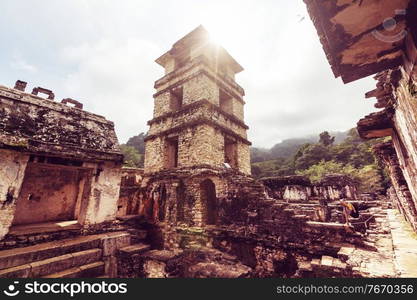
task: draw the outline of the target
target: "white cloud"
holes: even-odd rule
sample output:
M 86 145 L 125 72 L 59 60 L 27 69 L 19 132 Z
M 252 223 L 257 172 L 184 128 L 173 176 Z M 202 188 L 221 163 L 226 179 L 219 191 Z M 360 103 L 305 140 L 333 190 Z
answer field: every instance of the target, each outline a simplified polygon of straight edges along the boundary
M 169 1 L 109 0 L 69 1 L 35 0 L 21 1 L 1 0 L 0 5 L 0 27 L 8 27 L 7 31 L 0 32 L 0 40 L 9 46 L 0 49 L 0 64 L 9 67 L 0 74 L 0 81 L 14 82 L 15 78 L 23 79 L 53 89 L 56 94 L 77 99 L 84 103 L 87 110 L 102 115 L 115 122 L 119 140 L 124 143 L 131 136 L 148 129 L 146 121 L 152 118 L 153 106 L 153 83 L 163 75 L 163 71 L 154 61 L 177 40 L 200 24 L 204 24 L 245 69 L 236 79 L 246 91 L 246 122 L 250 127 L 249 136 L 255 146 L 269 147 L 283 139 L 315 133 L 325 130 L 344 130 L 354 126 L 358 119 L 374 110 L 372 101 L 364 100 L 364 93 L 374 88 L 374 81 L 368 79 L 347 85 L 334 78 L 321 46 L 315 29 L 307 14 L 303 1 L 263 0 L 262 2 L 245 0 L 217 0 L 205 1 L 185 0 Z M 42 11 L 42 17 L 34 19 L 31 15 L 34 10 Z M 10 59 L 17 52 L 22 59 Z
M 121 43 L 110 39 L 103 39 L 96 42 L 88 43 L 73 47 L 64 48 L 62 52 L 63 60 L 76 65 L 77 69 L 67 75 L 63 82 L 63 87 L 66 94 L 76 97 L 85 104 L 85 109 L 105 116 L 115 122 L 119 140 L 124 141 L 129 137 L 147 130 L 146 121 L 152 118 L 153 104 L 153 81 L 161 75 L 162 70 L 154 63 L 154 59 L 160 54 L 161 50 L 153 44 L 147 41 L 131 38 Z
M 37 68 L 35 66 L 28 63 L 22 58 L 18 56 L 14 56 L 11 62 L 10 63 L 10 67 L 15 70 L 18 71 L 32 72 L 31 73 L 37 72 Z

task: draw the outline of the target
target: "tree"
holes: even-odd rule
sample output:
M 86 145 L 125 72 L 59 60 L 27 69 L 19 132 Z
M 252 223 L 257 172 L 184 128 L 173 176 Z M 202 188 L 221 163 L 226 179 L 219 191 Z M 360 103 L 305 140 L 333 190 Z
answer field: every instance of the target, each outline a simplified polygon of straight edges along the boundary
M 389 185 L 389 180 L 387 175 L 382 166 L 377 164 L 372 148 L 377 143 L 382 141 L 381 139 L 371 140 L 365 140 L 360 137 L 356 128 L 352 128 L 346 135 L 345 139 L 339 143 L 335 145 L 335 139 L 326 131 L 319 135 L 318 143 L 309 143 L 298 146 L 298 150 L 293 150 L 293 154 L 291 158 L 272 159 L 273 156 L 261 162 L 255 163 L 254 176 L 258 177 L 275 176 L 282 176 L 298 174 L 308 176 L 314 183 L 320 180 L 327 174 L 337 173 L 347 175 L 361 182 L 360 186 L 360 190 L 364 192 L 380 191 L 382 189 L 386 189 Z
M 316 183 L 320 182 L 326 175 L 331 174 L 342 174 L 347 175 L 353 179 L 357 177 L 356 169 L 349 165 L 344 165 L 340 163 L 333 161 L 326 161 L 322 160 L 317 164 L 310 166 L 309 169 L 296 171 L 296 175 L 303 175 L 309 178 L 311 182 Z
M 381 192 L 384 190 L 383 181 L 384 181 L 381 175 L 382 174 L 378 168 L 375 164 L 371 164 L 373 165 L 369 165 L 365 166 L 359 170 L 358 171 L 358 175 L 357 175 L 360 180 L 360 185 L 359 187 L 362 192 Z
M 144 144 L 145 133 L 142 132 L 136 136 L 130 137 L 126 144 L 126 145 L 135 148 L 138 152 L 140 154 L 144 154 L 145 152 L 145 142 Z
M 330 146 L 334 143 L 335 139 L 335 137 L 331 137 L 328 131 L 323 131 L 319 136 L 319 143 L 323 145 L 324 146 Z
M 128 167 L 132 167 L 139 168 L 143 167 L 143 155 L 140 154 L 137 149 L 131 146 L 126 145 L 122 144 L 124 145 L 120 145 L 121 151 L 124 156 L 124 165 Z
M 320 144 L 313 144 L 306 147 L 295 155 L 294 165 L 295 169 L 300 170 L 306 169 L 313 165 L 318 163 L 323 160 L 327 161 L 331 159 L 331 156 L 328 148 Z

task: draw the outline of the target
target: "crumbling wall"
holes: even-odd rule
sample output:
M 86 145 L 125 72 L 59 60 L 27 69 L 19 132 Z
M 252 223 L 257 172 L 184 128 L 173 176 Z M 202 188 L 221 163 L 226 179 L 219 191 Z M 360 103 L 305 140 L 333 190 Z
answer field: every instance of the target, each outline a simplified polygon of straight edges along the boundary
M 417 82 L 412 80 L 402 69 L 402 78 L 396 91 L 396 105 L 395 114 L 393 120 L 396 131 L 393 137 L 393 143 L 397 153 L 398 159 L 403 170 L 404 177 L 407 182 L 410 193 L 411 192 L 414 203 L 417 207 L 417 129 Z
M 16 201 L 20 193 L 25 171 L 29 157 L 28 155 L 18 152 L 0 149 L 0 222 L 0 239 L 1 241 L 8 232 L 13 220 L 16 207 Z
M 238 159 L 238 163 L 239 169 L 242 173 L 250 175 L 251 173 L 250 154 L 250 147 L 247 143 L 239 142 L 237 144 Z
M 121 164 L 113 162 L 103 162 L 98 164 L 92 163 L 84 163 L 83 166 L 94 170 L 91 185 L 88 204 L 82 211 L 83 215 L 81 218 L 81 224 L 90 225 L 115 220 L 117 212 L 117 200 L 119 197 L 120 191 L 121 169 Z
M 207 75 L 203 74 L 199 74 L 196 76 L 186 81 L 183 86 L 184 100 L 184 104 L 189 104 L 193 102 L 205 99 L 214 104 L 219 106 L 219 90 L 218 86 L 215 81 L 211 80 Z
M 305 176 L 289 176 L 265 178 L 261 180 L 267 188 L 268 195 L 272 198 L 277 199 L 282 199 L 291 201 L 315 199 L 336 200 L 344 198 L 353 200 L 358 198 L 356 183 L 346 175 L 333 174 L 324 177 L 320 183 L 312 184 Z
M 250 174 L 250 143 L 247 139 L 247 127 L 243 121 L 244 91 L 234 80 L 234 76 L 229 76 L 243 70 L 230 56 L 224 49 L 215 50 L 207 40 L 205 30 L 200 27 L 173 45 L 172 49 L 155 61 L 166 69 L 166 75 L 155 82 L 156 93 L 154 95 L 155 102 L 153 119 L 148 122 L 150 128 L 146 138 L 145 161 L 145 173 L 150 174 L 174 167 L 188 167 L 206 164 L 215 167 L 221 167 L 226 159 L 225 139 L 235 142 L 237 155 L 233 161 L 233 167 L 246 174 Z M 167 164 L 168 149 L 166 149 L 170 139 L 178 139 L 178 164 Z M 183 98 L 178 100 L 183 105 L 174 108 L 170 105 L 173 95 Z M 221 99 L 227 99 L 227 105 L 223 105 Z
M 120 150 L 114 129 L 114 124 L 103 117 L 82 110 L 82 104 L 74 99 L 66 98 L 59 103 L 54 101 L 54 93 L 50 90 L 38 87 L 33 90 L 32 94 L 25 93 L 26 83 L 18 80 L 14 90 L 0 85 L 0 148 L 15 152 L 0 151 L 7 154 L 0 162 L 6 165 L 0 174 L 0 181 L 6 191 L 2 205 L 2 231 L 0 239 L 6 234 L 12 220 L 17 224 L 74 219 L 87 226 L 104 222 L 110 222 L 115 219 L 120 183 L 120 171 L 123 157 Z M 38 96 L 39 92 L 48 95 L 47 99 Z M 30 161 L 30 168 L 26 168 L 26 161 Z M 15 183 L 11 184 L 10 176 L 14 177 Z M 75 105 L 68 107 L 67 102 Z M 23 193 L 20 189 L 23 181 Z
M 145 172 L 150 173 L 157 172 L 163 170 L 167 165 L 165 161 L 168 154 L 168 145 L 167 141 L 171 138 L 178 138 L 178 167 L 186 167 L 203 164 L 209 164 L 215 166 L 221 166 L 225 161 L 225 146 L 224 144 L 225 134 L 222 129 L 217 127 L 213 124 L 201 121 L 191 124 L 194 126 L 186 126 L 171 133 L 170 135 L 152 136 L 152 133 L 161 130 L 152 127 L 146 140 L 145 159 Z M 236 133 L 231 132 L 231 138 L 236 139 L 237 151 L 237 169 L 246 174 L 250 174 L 250 152 L 248 143 L 240 135 L 235 136 Z M 188 120 L 184 119 L 175 118 L 175 122 L 179 124 L 182 122 L 187 125 Z M 198 119 L 198 114 L 191 113 L 186 116 Z M 227 127 L 234 128 L 232 125 Z
M 140 197 L 140 189 L 143 177 L 143 169 L 129 168 L 122 168 L 122 177 L 121 181 L 120 194 L 117 205 L 118 206 L 117 217 L 122 216 L 138 214 L 139 213 Z
M 76 208 L 77 202 L 81 202 L 85 181 L 84 177 L 89 175 L 87 171 L 74 167 L 52 165 L 37 163 L 29 163 L 26 170 L 20 194 L 17 200 L 15 218 L 14 216 L 13 225 L 37 223 L 52 221 L 76 220 Z
M 313 186 L 312 192 L 312 196 L 320 199 L 332 200 L 347 199 L 354 200 L 358 199 L 357 188 L 357 183 L 352 179 L 348 176 L 341 174 L 328 174 L 317 184 Z
M 33 152 L 48 154 L 55 154 L 59 156 L 75 157 L 79 159 L 100 159 L 121 160 L 122 158 L 114 129 L 114 124 L 102 117 L 59 103 L 20 91 L 0 86 L 0 126 L 2 135 L 21 140 L 17 146 Z
M 395 149 L 392 142 L 384 142 L 386 143 L 381 143 L 374 146 L 374 150 L 380 159 L 388 168 L 392 185 L 388 192 L 388 196 L 392 202 L 401 212 L 414 229 L 417 232 L 417 207 L 410 191 L 409 185 L 405 178 L 403 169 L 402 169 Z
M 311 193 L 311 183 L 309 179 L 303 176 L 297 176 L 268 177 L 261 180 L 262 182 L 267 188 L 268 195 L 272 198 L 276 199 L 293 200 L 308 200 Z
M 180 137 L 179 160 L 179 166 L 190 167 L 196 165 L 204 164 L 218 166 L 222 165 L 224 161 L 224 139 L 221 131 L 217 130 L 213 127 L 206 125 L 200 125 L 189 129 L 188 129 L 181 133 Z

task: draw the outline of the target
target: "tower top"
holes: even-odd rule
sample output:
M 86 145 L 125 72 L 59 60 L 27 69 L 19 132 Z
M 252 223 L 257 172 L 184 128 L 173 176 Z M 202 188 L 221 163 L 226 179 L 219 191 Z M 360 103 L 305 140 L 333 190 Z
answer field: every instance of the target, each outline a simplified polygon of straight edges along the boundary
M 211 40 L 209 33 L 201 24 L 192 31 L 173 44 L 172 48 L 156 60 L 157 63 L 166 69 L 166 74 L 182 66 L 195 57 L 202 55 L 220 65 L 228 66 L 234 74 L 241 72 L 243 69 L 241 65 L 221 46 L 216 44 Z

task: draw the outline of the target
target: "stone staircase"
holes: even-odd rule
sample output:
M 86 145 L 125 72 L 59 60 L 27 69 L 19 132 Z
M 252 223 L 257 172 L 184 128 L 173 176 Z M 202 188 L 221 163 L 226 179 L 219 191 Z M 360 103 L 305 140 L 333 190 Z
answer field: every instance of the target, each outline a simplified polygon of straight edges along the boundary
M 386 209 L 381 206 L 379 207 L 371 207 L 368 211 L 374 218 L 365 233 L 360 238 L 353 240 L 349 243 L 339 244 L 334 244 L 334 249 L 337 250 L 336 255 L 323 255 L 310 261 L 299 262 L 299 277 L 362 277 L 381 278 L 398 277 L 394 263 L 392 239 L 388 224 Z
M 56 241 L 43 243 L 31 246 L 0 251 L 0 278 L 38 278 L 42 277 L 51 278 L 85 278 L 109 276 L 113 277 L 117 276 L 117 251 L 130 246 L 131 240 L 130 234 L 126 232 L 113 232 L 102 234 L 83 236 Z

